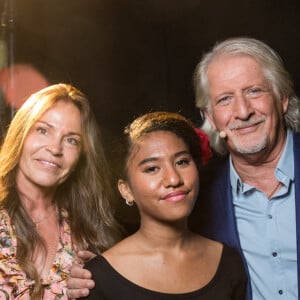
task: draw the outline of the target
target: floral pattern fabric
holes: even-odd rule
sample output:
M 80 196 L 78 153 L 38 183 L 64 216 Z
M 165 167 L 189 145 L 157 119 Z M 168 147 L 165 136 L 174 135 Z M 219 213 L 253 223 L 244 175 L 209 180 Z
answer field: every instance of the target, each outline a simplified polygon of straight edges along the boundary
M 15 233 L 9 217 L 5 211 L 0 210 L 0 300 L 10 300 L 14 299 L 19 300 L 30 300 L 30 291 L 34 284 L 34 281 L 27 277 L 24 271 L 20 267 L 16 258 L 16 253 L 17 241 Z M 76 256 L 72 243 L 70 229 L 64 217 L 60 230 L 60 236 L 56 256 L 47 278 L 43 283 L 45 290 L 43 299 L 52 300 L 67 300 L 66 291 L 66 278 L 67 278 L 72 264 Z

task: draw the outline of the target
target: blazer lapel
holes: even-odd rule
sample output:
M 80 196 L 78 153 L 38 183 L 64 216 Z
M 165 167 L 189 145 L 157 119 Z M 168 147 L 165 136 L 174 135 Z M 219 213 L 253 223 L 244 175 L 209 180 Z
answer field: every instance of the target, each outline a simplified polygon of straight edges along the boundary
M 212 199 L 215 199 L 212 204 L 212 210 L 215 215 L 214 224 L 214 235 L 221 241 L 232 247 L 233 247 L 241 251 L 240 246 L 237 230 L 237 227 L 235 219 L 230 180 L 229 161 L 229 157 L 226 162 L 222 168 L 221 167 L 214 187 Z
M 296 218 L 296 224 L 297 244 L 297 253 L 298 275 L 298 294 L 300 291 L 300 134 L 298 133 L 294 133 L 294 162 L 295 184 L 295 196 Z

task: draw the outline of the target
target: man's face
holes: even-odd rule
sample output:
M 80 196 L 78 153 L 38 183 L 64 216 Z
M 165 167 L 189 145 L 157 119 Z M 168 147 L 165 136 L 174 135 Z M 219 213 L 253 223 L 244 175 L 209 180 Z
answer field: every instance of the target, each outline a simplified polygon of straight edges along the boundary
M 284 128 L 283 113 L 286 111 L 288 102 L 287 98 L 277 100 L 271 87 L 264 75 L 262 67 L 250 56 L 242 55 L 237 56 L 221 56 L 216 58 L 208 67 L 208 76 L 210 100 L 210 108 L 207 112 L 207 116 L 212 124 L 217 130 L 226 132 L 227 137 L 226 141 L 231 153 L 248 154 L 254 154 L 270 149 L 278 142 L 277 138 L 279 133 L 284 138 Z

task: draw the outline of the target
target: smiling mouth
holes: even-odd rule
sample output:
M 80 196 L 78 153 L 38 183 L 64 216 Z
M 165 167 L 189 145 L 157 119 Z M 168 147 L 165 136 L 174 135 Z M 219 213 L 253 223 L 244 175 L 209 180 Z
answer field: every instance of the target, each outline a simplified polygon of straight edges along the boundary
M 229 126 L 229 129 L 232 130 L 245 131 L 250 130 L 254 127 L 265 121 L 267 119 L 263 116 L 259 118 L 256 118 L 258 119 L 242 122 L 238 122 Z
M 173 192 L 166 195 L 161 199 L 163 200 L 172 202 L 176 202 L 184 199 L 189 192 L 190 191 L 176 191 L 178 192 Z
M 49 161 L 43 160 L 37 160 L 44 165 L 54 168 L 59 168 L 61 167 L 57 164 Z

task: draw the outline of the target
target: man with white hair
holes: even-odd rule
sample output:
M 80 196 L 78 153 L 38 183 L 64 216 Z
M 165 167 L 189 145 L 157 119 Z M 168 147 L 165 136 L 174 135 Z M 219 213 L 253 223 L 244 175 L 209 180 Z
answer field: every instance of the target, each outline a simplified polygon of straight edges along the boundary
M 196 68 L 194 76 L 196 95 L 196 103 L 205 117 L 203 128 L 209 136 L 212 148 L 222 157 L 211 164 L 202 178 L 202 192 L 192 222 L 203 233 L 210 237 L 223 242 L 238 249 L 243 257 L 250 277 L 247 298 L 255 300 L 298 299 L 299 282 L 298 284 L 300 245 L 300 169 L 300 134 L 296 133 L 300 127 L 300 103 L 294 92 L 290 77 L 277 53 L 263 42 L 250 38 L 231 38 L 215 45 L 211 51 L 204 56 Z

